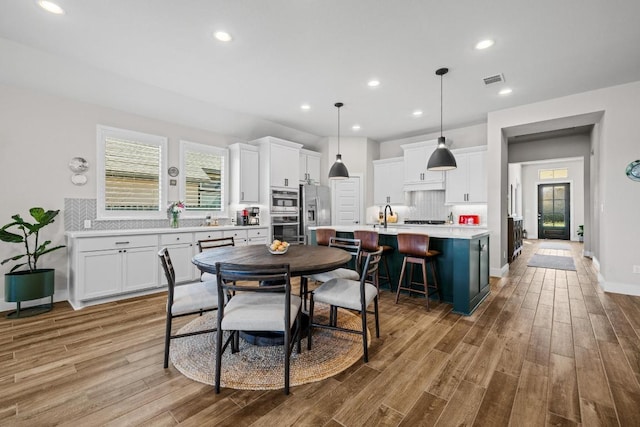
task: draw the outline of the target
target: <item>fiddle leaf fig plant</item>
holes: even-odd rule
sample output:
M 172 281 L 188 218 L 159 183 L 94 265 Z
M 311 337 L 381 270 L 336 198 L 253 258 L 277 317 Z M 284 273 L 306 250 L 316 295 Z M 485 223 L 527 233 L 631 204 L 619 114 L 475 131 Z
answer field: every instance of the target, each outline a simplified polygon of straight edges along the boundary
M 54 222 L 54 218 L 59 214 L 59 210 L 50 210 L 46 211 L 40 207 L 34 207 L 29 210 L 31 216 L 36 222 L 27 222 L 18 214 L 12 216 L 13 222 L 7 224 L 0 229 L 0 240 L 9 243 L 15 243 L 24 245 L 24 253 L 3 260 L 0 264 L 3 265 L 12 261 L 27 260 L 12 266 L 11 272 L 24 267 L 31 272 L 37 269 L 37 262 L 41 256 L 66 246 L 62 245 L 50 247 L 51 241 L 47 240 L 41 243 L 39 241 L 39 232 L 46 226 Z

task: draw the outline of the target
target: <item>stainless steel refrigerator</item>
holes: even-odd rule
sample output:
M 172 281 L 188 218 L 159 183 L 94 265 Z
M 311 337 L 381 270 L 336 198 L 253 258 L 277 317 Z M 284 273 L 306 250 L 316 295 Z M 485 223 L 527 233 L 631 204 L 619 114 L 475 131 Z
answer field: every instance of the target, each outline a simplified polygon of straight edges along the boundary
M 311 226 L 324 226 L 331 225 L 331 201 L 330 188 L 326 186 L 312 185 L 300 185 L 300 194 L 301 202 L 299 203 L 300 213 L 300 235 L 304 236 L 306 245 L 311 241 L 311 233 L 308 228 Z

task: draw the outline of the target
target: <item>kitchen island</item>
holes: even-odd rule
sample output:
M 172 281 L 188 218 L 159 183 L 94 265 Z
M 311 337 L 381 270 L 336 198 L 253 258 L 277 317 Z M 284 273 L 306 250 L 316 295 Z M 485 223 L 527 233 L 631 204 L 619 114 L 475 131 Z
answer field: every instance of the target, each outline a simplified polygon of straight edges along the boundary
M 309 244 L 316 244 L 315 237 L 315 230 L 321 228 L 336 228 L 337 236 L 352 238 L 354 230 L 373 230 L 379 232 L 379 244 L 391 246 L 395 249 L 393 253 L 386 255 L 393 284 L 392 291 L 397 289 L 403 259 L 403 255 L 398 252 L 397 233 L 413 233 L 426 234 L 430 236 L 429 248 L 441 252 L 437 259 L 437 275 L 442 294 L 442 301 L 453 305 L 453 312 L 469 316 L 485 298 L 489 293 L 489 230 L 478 226 L 455 226 L 443 225 L 411 226 L 403 225 L 386 228 L 360 225 L 361 226 L 340 226 L 312 227 L 312 240 Z

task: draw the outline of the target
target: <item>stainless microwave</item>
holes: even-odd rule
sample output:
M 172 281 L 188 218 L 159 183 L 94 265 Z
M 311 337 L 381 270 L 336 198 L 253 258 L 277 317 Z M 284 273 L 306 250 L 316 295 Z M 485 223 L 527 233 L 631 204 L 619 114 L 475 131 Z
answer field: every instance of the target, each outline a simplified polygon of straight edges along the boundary
M 271 204 L 270 208 L 271 212 L 298 212 L 299 196 L 298 191 L 280 190 L 272 189 L 271 194 Z

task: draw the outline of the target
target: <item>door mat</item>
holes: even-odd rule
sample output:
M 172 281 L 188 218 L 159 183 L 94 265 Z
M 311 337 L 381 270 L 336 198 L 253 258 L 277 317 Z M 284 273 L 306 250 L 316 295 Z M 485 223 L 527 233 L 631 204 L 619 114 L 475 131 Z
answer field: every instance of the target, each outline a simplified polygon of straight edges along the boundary
M 576 269 L 573 258 L 572 257 L 560 256 L 548 255 L 534 254 L 529 261 L 527 265 L 530 267 L 548 268 L 553 269 L 567 270 L 571 270 L 575 271 Z
M 544 242 L 540 243 L 539 248 L 544 249 L 548 249 L 567 250 L 571 250 L 571 246 L 567 244 L 563 243 L 549 242 Z

